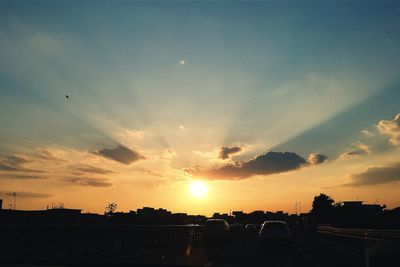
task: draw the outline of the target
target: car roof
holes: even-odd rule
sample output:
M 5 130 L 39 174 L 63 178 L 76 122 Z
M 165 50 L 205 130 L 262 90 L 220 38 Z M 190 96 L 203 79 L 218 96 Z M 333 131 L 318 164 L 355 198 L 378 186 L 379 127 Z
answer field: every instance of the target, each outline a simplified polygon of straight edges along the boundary
M 206 221 L 224 221 L 224 222 L 227 220 L 221 219 L 209 219 Z
M 284 221 L 276 220 L 267 220 L 266 222 L 265 220 L 263 224 L 270 223 L 279 223 L 287 225 L 288 224 Z

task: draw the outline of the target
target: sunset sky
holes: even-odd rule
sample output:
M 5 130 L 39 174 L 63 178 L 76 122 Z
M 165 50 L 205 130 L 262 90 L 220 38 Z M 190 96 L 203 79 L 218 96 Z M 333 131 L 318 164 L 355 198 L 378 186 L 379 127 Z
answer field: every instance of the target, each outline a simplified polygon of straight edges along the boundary
M 0 198 L 4 199 L 4 209 L 14 202 L 10 192 L 17 192 L 17 209 L 45 209 L 47 205 L 62 203 L 68 208 L 81 208 L 85 212 L 103 213 L 107 203 L 116 202 L 120 211 L 135 210 L 144 206 L 161 207 L 177 212 L 209 215 L 215 212 L 266 210 L 294 212 L 295 202 L 301 202 L 302 211 L 309 211 L 314 195 L 325 193 L 340 201 L 360 199 L 368 203 L 387 204 L 389 209 L 400 205 L 400 2 L 213 2 L 57 2 L 0 2 Z

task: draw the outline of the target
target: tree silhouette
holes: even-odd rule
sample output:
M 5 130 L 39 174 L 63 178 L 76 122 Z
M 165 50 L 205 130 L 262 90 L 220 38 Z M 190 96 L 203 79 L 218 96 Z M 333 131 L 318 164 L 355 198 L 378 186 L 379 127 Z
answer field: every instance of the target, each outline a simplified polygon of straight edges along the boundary
M 325 194 L 321 193 L 319 196 L 315 196 L 313 201 L 311 213 L 315 215 L 317 218 L 319 222 L 323 221 L 327 222 L 330 218 L 334 205 L 334 199 L 329 196 Z
M 105 208 L 105 210 L 104 214 L 108 217 L 112 217 L 114 213 L 117 208 L 118 205 L 116 203 L 112 202 L 110 204 L 109 202 Z

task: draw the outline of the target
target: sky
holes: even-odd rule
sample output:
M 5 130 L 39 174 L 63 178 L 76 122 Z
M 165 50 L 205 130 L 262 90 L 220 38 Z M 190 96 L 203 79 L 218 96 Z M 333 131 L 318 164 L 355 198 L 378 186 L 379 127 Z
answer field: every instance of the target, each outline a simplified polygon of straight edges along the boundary
M 298 2 L 180 1 L 140 2 L 44 1 L 40 2 L 0 2 L 0 195 L 5 209 L 14 203 L 12 192 L 17 193 L 17 209 L 42 209 L 62 202 L 66 208 L 79 208 L 86 212 L 102 213 L 107 203 L 116 202 L 120 211 L 135 210 L 144 206 L 161 207 L 176 212 L 210 215 L 214 212 L 265 210 L 295 212 L 295 203 L 301 202 L 301 212 L 309 211 L 314 195 L 325 192 L 337 201 L 362 200 L 366 203 L 386 204 L 389 209 L 400 206 L 399 192 L 400 186 L 400 2 Z

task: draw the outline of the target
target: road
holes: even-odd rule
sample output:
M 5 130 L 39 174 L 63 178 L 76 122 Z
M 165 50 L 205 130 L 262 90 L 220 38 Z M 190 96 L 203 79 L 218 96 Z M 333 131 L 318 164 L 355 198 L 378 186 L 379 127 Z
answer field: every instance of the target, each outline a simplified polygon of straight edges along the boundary
M 122 256 L 117 258 L 111 259 L 108 263 L 123 264 L 129 264 L 187 266 L 203 266 L 208 267 L 215 266 L 219 267 L 232 266 L 275 266 L 286 267 L 290 266 L 303 267 L 335 267 L 339 266 L 344 267 L 360 267 L 364 266 L 364 254 L 362 249 L 352 247 L 328 240 L 326 238 L 304 233 L 295 233 L 294 238 L 293 249 L 288 249 L 276 247 L 259 248 L 255 238 L 236 239 L 229 244 L 215 245 L 206 245 L 202 243 L 159 249 L 139 254 Z

